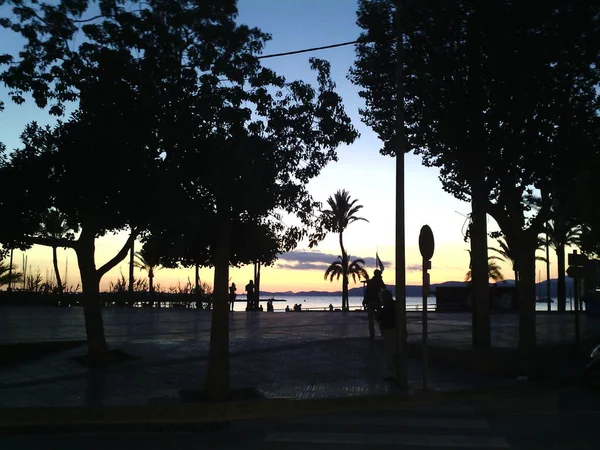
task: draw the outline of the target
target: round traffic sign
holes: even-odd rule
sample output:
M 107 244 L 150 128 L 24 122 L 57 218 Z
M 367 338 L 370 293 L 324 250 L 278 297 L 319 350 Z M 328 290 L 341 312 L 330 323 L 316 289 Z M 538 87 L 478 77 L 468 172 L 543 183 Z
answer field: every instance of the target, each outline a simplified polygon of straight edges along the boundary
M 431 229 L 428 225 L 424 225 L 420 230 L 419 241 L 419 246 L 420 252 L 424 260 L 430 260 L 434 253 L 435 244 L 434 241 L 434 237 Z

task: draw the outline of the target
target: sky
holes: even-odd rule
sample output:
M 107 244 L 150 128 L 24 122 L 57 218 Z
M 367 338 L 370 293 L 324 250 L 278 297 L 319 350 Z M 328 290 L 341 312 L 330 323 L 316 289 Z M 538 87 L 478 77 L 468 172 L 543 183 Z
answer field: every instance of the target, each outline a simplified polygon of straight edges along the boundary
M 347 76 L 354 59 L 354 46 L 346 46 L 315 52 L 262 60 L 263 64 L 289 79 L 313 80 L 307 59 L 314 56 L 328 60 L 331 64 L 332 76 L 343 99 L 345 108 L 361 136 L 351 146 L 343 146 L 338 149 L 339 161 L 329 164 L 317 179 L 310 181 L 309 190 L 315 199 L 323 203 L 339 189 L 346 189 L 363 207 L 359 214 L 369 222 L 360 221 L 350 225 L 344 235 L 345 246 L 352 257 L 367 258 L 367 268 L 370 273 L 375 269 L 374 258 L 377 251 L 384 264 L 384 280 L 389 284 L 394 283 L 395 227 L 395 159 L 378 153 L 382 144 L 371 130 L 360 121 L 359 109 L 364 105 L 358 94 L 359 89 L 348 81 Z M 408 153 L 405 157 L 405 205 L 407 284 L 419 285 L 421 278 L 418 238 L 421 227 L 426 224 L 432 228 L 436 244 L 430 274 L 432 283 L 463 280 L 469 264 L 468 247 L 463 238 L 465 216 L 470 210 L 470 204 L 459 201 L 443 191 L 437 169 L 422 166 L 420 157 Z M 265 54 L 277 53 L 352 41 L 358 37 L 360 30 L 356 25 L 356 0 L 238 0 L 239 22 L 258 27 L 272 36 L 265 49 Z M 273 267 L 263 268 L 261 272 L 261 291 L 340 291 L 341 282 L 324 280 L 324 270 L 340 253 L 337 235 L 329 235 L 316 248 L 309 250 L 306 242 L 301 242 L 295 251 L 282 255 Z M 19 146 L 19 135 L 29 121 L 35 120 L 39 123 L 51 123 L 55 120 L 31 102 L 18 106 L 11 103 L 5 88 L 0 85 L 0 99 L 5 100 L 6 110 L 0 117 L 0 139 L 10 150 Z M 53 277 L 51 248 L 35 246 L 26 252 L 29 273 L 38 271 L 44 276 Z M 156 272 L 155 283 L 163 290 L 193 280 L 193 269 L 163 269 Z M 97 240 L 96 262 L 98 267 L 114 256 L 127 238 L 125 233 Z M 68 266 L 67 285 L 75 285 L 79 282 L 76 255 L 72 250 L 59 249 L 59 260 L 62 276 Z M 0 52 L 17 52 L 21 43 L 5 30 L 0 30 Z M 122 273 L 127 275 L 129 260 L 125 260 L 102 278 L 101 288 L 105 289 Z M 252 276 L 252 267 L 232 268 L 229 277 L 239 286 L 244 286 Z M 204 267 L 200 272 L 201 279 L 212 285 L 213 270 Z M 513 278 L 510 266 L 501 262 L 502 273 L 509 279 Z M 551 251 L 551 277 L 556 277 L 556 255 Z M 13 262 L 22 267 L 23 254 L 16 250 Z M 498 230 L 497 224 L 488 216 L 488 231 Z M 7 7 L 0 7 L 0 16 L 7 15 Z M 545 278 L 545 265 L 539 265 L 538 269 Z M 136 277 L 146 275 L 136 269 Z

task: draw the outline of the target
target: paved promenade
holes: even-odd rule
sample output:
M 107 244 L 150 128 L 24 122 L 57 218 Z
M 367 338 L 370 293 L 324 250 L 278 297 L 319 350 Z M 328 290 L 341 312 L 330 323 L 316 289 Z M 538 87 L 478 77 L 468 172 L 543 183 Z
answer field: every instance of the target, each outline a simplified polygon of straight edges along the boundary
M 159 310 L 106 308 L 104 312 L 105 326 L 109 345 L 136 356 L 137 360 L 118 364 L 102 371 L 89 371 L 70 358 L 84 353 L 85 347 L 68 350 L 36 360 L 0 368 L 0 407 L 71 406 L 106 406 L 175 403 L 180 389 L 201 387 L 205 373 L 210 331 L 210 313 L 205 311 L 169 309 Z M 368 339 L 366 313 L 246 313 L 231 314 L 231 378 L 233 387 L 255 387 L 268 398 L 290 397 L 300 399 L 330 398 L 369 394 L 386 394 L 394 389 L 383 380 L 384 356 L 381 338 L 374 342 Z M 0 307 L 0 343 L 85 339 L 82 310 L 78 308 L 26 308 Z M 470 336 L 470 317 L 466 314 L 449 314 L 431 313 L 429 323 L 431 344 L 468 347 Z M 453 390 L 506 385 L 516 381 L 433 366 L 430 371 L 431 387 L 436 390 Z M 557 315 L 538 315 L 540 343 L 572 338 L 572 324 Z M 498 315 L 493 317 L 493 339 L 496 346 L 516 345 L 517 328 L 515 315 Z M 419 390 L 421 381 L 421 361 L 410 359 L 409 364 L 410 389 Z M 409 340 L 420 341 L 421 314 L 409 313 Z M 599 324 L 582 317 L 582 329 L 592 332 Z

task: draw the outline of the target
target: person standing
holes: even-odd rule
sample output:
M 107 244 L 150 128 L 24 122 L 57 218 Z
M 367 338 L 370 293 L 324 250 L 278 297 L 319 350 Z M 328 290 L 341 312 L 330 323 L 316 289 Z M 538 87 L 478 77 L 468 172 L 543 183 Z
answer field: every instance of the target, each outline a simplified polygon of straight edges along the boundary
M 375 270 L 372 278 L 367 283 L 365 293 L 365 303 L 367 308 L 369 333 L 371 339 L 375 338 L 375 321 L 379 321 L 377 317 L 381 307 L 381 293 L 386 287 L 382 278 L 382 272 L 379 270 Z M 381 333 L 381 324 L 379 328 Z
M 386 367 L 386 374 L 383 380 L 391 381 L 395 381 L 395 355 L 398 342 L 396 338 L 396 303 L 390 290 L 384 289 L 381 294 L 382 299 L 381 318 L 381 325 L 384 337 L 384 343 Z
M 237 289 L 235 283 L 232 283 L 229 289 L 229 301 L 232 313 L 234 310 L 234 305 L 236 297 L 236 291 Z
M 247 304 L 246 311 L 252 311 L 254 307 L 254 296 L 255 298 L 254 285 L 253 280 L 249 280 L 249 282 L 246 286 L 245 289 L 247 297 Z

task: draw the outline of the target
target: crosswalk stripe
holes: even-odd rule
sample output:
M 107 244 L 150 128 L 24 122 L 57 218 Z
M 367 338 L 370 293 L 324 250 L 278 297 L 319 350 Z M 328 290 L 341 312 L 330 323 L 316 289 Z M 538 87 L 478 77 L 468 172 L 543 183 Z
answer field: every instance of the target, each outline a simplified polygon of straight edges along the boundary
M 337 417 L 297 419 L 285 422 L 289 424 L 307 424 L 332 425 L 361 426 L 371 426 L 375 425 L 390 426 L 398 426 L 422 428 L 440 428 L 449 429 L 453 428 L 466 429 L 489 429 L 490 425 L 487 420 L 477 419 L 434 417 L 387 417 Z
M 402 446 L 433 447 L 437 448 L 444 447 L 487 448 L 507 449 L 509 446 L 505 438 L 501 437 L 487 436 L 425 435 L 389 433 L 339 433 L 303 432 L 269 432 L 265 438 L 266 442 L 305 443 L 334 444 L 381 446 Z

